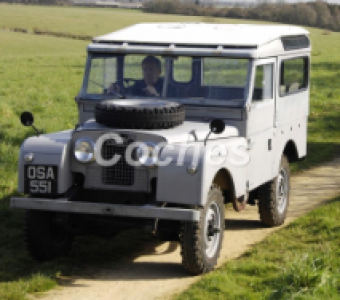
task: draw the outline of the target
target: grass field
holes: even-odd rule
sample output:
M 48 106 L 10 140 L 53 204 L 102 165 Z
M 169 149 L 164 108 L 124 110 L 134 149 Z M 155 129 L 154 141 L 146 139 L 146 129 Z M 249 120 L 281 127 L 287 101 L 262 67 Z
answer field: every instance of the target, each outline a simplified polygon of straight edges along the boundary
M 81 85 L 86 53 L 86 42 L 59 38 L 9 32 L 0 29 L 0 134 L 0 299 L 24 299 L 27 293 L 41 292 L 56 285 L 61 275 L 72 275 L 91 267 L 108 266 L 123 256 L 129 258 L 144 247 L 151 247 L 156 242 L 146 235 L 136 235 L 132 233 L 123 234 L 107 242 L 93 238 L 79 238 L 70 257 L 43 264 L 37 264 L 28 257 L 24 247 L 22 231 L 22 212 L 9 210 L 9 197 L 15 193 L 17 182 L 17 159 L 20 146 L 24 138 L 34 134 L 31 129 L 22 127 L 19 121 L 19 115 L 24 110 L 30 110 L 35 114 L 37 127 L 49 132 L 72 128 L 76 122 L 77 114 L 74 98 Z M 338 82 L 340 66 L 340 57 L 338 51 L 340 47 L 340 35 L 336 33 L 327 34 L 321 30 L 311 29 L 311 35 L 313 46 L 311 96 L 311 112 L 309 121 L 308 160 L 293 166 L 294 172 L 319 164 L 339 154 L 340 129 L 338 123 L 340 116 L 340 86 Z M 172 21 L 209 21 L 203 17 L 193 17 L 145 14 L 139 11 L 104 9 L 7 5 L 0 5 L 0 28 L 20 27 L 30 29 L 36 27 L 49 30 L 91 35 L 103 34 L 125 26 L 139 22 Z M 234 284 L 244 281 L 241 269 L 248 265 L 240 260 L 240 265 L 229 265 L 219 272 L 220 277 L 211 281 L 229 282 L 227 273 L 232 272 Z M 292 225 L 289 230 L 298 231 L 310 238 L 314 233 L 303 229 L 303 222 Z M 262 251 L 267 247 L 265 243 L 260 254 L 258 250 L 251 254 L 254 259 L 260 261 L 264 259 Z M 339 200 L 331 205 L 329 209 L 339 212 Z M 336 220 L 338 213 L 328 220 L 330 229 Z M 249 290 L 248 294 L 241 299 L 251 299 L 253 290 Z M 216 293 L 216 299 L 223 299 L 223 291 Z M 222 19 L 217 20 L 209 19 L 210 22 L 230 22 Z M 196 297 L 189 293 L 182 296 L 190 299 Z M 282 234 L 282 242 L 286 243 L 288 235 Z M 265 288 L 264 295 L 269 295 L 270 291 Z M 251 272 L 261 267 L 255 265 Z M 135 237 L 126 239 L 129 234 Z M 254 296 L 261 292 L 256 290 Z M 316 245 L 315 256 L 318 254 Z M 197 288 L 204 286 L 199 283 Z M 280 243 L 274 243 L 278 248 Z M 301 251 L 307 250 L 301 246 Z M 198 292 L 203 295 L 207 292 Z
M 149 14 L 134 10 L 67 7 L 56 7 L 9 5 L 0 5 L 0 28 L 8 28 L 19 27 L 31 30 L 36 27 L 57 32 L 67 32 L 75 34 L 91 35 L 95 36 L 103 34 L 140 22 L 191 22 L 244 23 L 259 23 L 258 21 L 221 19 L 202 17 L 175 16 L 171 15 Z M 340 132 L 337 128 L 337 117 L 339 113 L 339 107 L 340 89 L 337 83 L 337 78 L 340 62 L 338 54 L 338 41 L 340 34 L 327 32 L 319 29 L 310 29 L 313 46 L 311 96 L 311 112 L 309 124 L 308 160 L 293 167 L 294 172 L 303 169 L 334 157 L 338 153 Z M 3 43 L 3 47 L 19 56 L 28 55 L 21 47 L 17 47 Z M 25 39 L 24 34 L 18 40 L 10 42 L 20 46 L 20 39 Z M 57 41 L 49 46 L 61 44 L 62 41 Z M 36 45 L 32 43 L 30 47 L 36 49 Z M 46 43 L 42 52 L 49 47 Z M 77 89 L 81 82 L 79 78 Z M 81 51 L 85 51 L 84 45 Z M 73 98 L 74 94 L 69 96 Z
M 149 22 L 200 22 L 210 20 L 221 23 L 223 19 L 213 19 L 205 17 L 194 17 L 154 14 L 147 14 L 137 10 L 110 9 L 77 7 L 54 7 L 34 6 L 12 5 L 0 5 L 0 28 L 6 27 L 7 28 L 18 27 L 30 30 L 34 28 L 45 29 L 53 31 L 68 32 L 76 34 L 92 35 L 93 36 L 101 35 L 136 23 Z M 237 23 L 237 20 L 227 22 Z M 242 23 L 251 23 L 246 20 Z
M 319 208 L 294 222 L 285 228 L 268 237 L 240 258 L 229 262 L 216 271 L 206 275 L 182 294 L 176 297 L 175 300 L 186 300 L 190 299 L 201 300 L 206 299 L 213 300 L 217 299 L 248 300 L 266 299 L 271 300 L 286 300 L 290 299 L 305 300 L 334 300 L 340 298 L 340 262 L 339 258 L 340 252 L 339 244 L 340 236 L 340 198 L 336 198 L 329 204 Z

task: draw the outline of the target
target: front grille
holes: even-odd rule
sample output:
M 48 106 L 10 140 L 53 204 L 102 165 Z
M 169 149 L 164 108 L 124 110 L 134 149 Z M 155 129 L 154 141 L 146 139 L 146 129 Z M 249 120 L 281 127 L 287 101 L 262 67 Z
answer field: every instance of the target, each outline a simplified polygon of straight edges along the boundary
M 112 159 L 116 155 L 121 156 L 118 162 L 112 166 L 106 167 L 102 167 L 102 183 L 108 185 L 113 185 L 130 186 L 134 184 L 135 171 L 134 167 L 129 165 L 126 160 L 125 155 L 126 149 L 128 145 L 131 141 L 125 139 L 126 143 L 122 144 L 116 144 L 113 139 L 109 139 L 103 143 L 101 151 L 102 157 L 104 160 L 108 160 Z

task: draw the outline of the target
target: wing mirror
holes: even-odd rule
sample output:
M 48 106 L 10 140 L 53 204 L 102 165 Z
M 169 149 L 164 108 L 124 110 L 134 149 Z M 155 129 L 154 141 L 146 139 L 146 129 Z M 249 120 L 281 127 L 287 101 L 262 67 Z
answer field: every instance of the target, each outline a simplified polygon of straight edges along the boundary
M 32 113 L 26 111 L 22 113 L 20 118 L 21 120 L 22 125 L 25 126 L 32 126 L 34 122 L 34 118 Z
M 32 127 L 36 132 L 38 137 L 40 134 L 40 133 L 38 129 L 33 125 L 34 121 L 34 117 L 32 113 L 27 111 L 26 111 L 21 114 L 20 119 L 23 126 L 32 126 Z
M 224 131 L 225 127 L 225 124 L 223 120 L 219 119 L 215 119 L 210 122 L 210 131 L 216 134 L 220 134 Z
M 215 119 L 210 122 L 210 131 L 207 136 L 204 142 L 204 145 L 206 145 L 207 140 L 211 133 L 217 134 L 221 134 L 225 129 L 225 124 L 223 120 L 219 119 Z

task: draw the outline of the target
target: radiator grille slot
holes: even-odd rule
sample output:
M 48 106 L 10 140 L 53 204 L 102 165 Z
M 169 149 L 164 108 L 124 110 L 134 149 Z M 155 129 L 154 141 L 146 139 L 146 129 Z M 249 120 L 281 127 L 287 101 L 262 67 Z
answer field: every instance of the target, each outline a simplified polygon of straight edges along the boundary
M 109 139 L 103 143 L 101 151 L 102 157 L 104 160 L 108 160 L 112 159 L 116 155 L 121 156 L 118 162 L 112 166 L 106 167 L 102 167 L 102 183 L 108 185 L 115 185 L 130 186 L 134 185 L 135 175 L 135 168 L 129 165 L 126 161 L 125 155 L 126 149 L 128 143 L 123 145 L 121 144 L 116 144 L 113 139 Z

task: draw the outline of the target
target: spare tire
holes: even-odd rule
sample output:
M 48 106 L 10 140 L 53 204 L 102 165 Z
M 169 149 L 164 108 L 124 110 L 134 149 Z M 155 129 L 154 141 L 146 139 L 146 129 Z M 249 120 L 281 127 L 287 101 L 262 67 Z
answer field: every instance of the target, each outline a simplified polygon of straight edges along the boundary
M 95 110 L 95 118 L 97 123 L 107 126 L 116 128 L 137 129 L 165 129 L 174 127 L 182 124 L 185 118 L 185 111 L 183 106 L 179 103 L 159 100 L 105 100 L 96 105 Z

